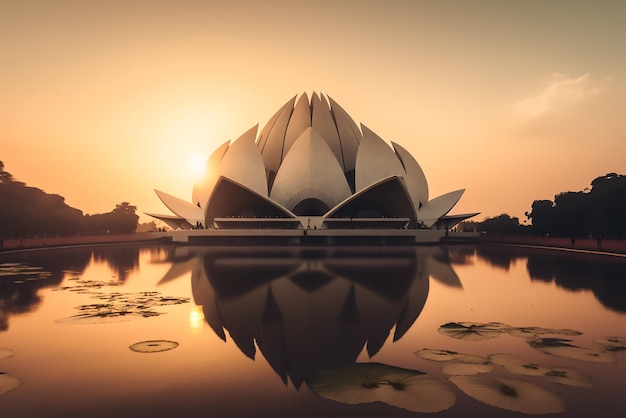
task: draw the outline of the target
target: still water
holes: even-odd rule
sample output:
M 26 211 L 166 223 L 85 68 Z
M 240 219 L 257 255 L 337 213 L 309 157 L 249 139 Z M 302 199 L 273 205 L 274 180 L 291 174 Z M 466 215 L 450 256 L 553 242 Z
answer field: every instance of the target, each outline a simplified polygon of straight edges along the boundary
M 460 245 L 407 248 L 226 248 L 120 245 L 0 254 L 0 417 L 329 417 L 352 416 L 366 417 L 465 416 L 501 417 L 541 414 L 568 417 L 621 417 L 626 406 L 626 257 L 517 247 Z

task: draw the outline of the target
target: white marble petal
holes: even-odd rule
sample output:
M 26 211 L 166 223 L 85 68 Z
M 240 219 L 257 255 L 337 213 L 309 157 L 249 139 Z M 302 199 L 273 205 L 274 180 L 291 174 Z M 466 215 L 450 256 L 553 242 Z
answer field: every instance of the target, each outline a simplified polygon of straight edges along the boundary
M 291 211 L 297 204 L 305 199 L 314 198 L 323 202 L 330 208 L 350 196 L 351 192 L 343 171 L 331 150 L 318 132 L 312 128 L 308 128 L 295 142 L 276 176 L 270 195 L 271 199 L 277 202 Z
M 165 223 L 169 227 L 173 230 L 182 229 L 189 229 L 195 226 L 191 224 L 185 219 L 175 215 L 167 215 L 150 213 L 146 213 L 146 215 L 150 216 L 159 220 Z
M 265 135 L 265 131 L 267 128 L 267 139 L 261 149 L 261 151 L 265 167 L 268 171 L 277 172 L 283 159 L 283 148 L 287 126 L 291 117 L 294 107 L 295 101 L 295 97 L 294 97 L 282 107 L 274 122 L 270 127 L 266 126 L 261 136 Z M 261 138 L 260 144 L 263 139 Z
M 270 133 L 280 115 L 287 109 L 292 109 L 295 102 L 296 96 L 295 96 L 282 106 L 270 119 L 266 124 L 261 131 L 257 142 L 257 146 L 263 151 Z
M 261 196 L 268 197 L 268 189 L 267 180 L 265 174 L 265 167 L 259 150 L 255 143 L 257 129 L 258 125 L 248 130 L 231 145 L 222 159 L 218 171 L 218 175 L 226 177 L 245 186 Z
M 341 145 L 345 171 L 349 171 L 355 168 L 357 152 L 362 135 L 353 119 L 329 96 L 328 98 L 331 105 L 331 113 L 334 117 Z
M 337 128 L 330 112 L 329 106 L 325 99 L 321 99 L 314 93 L 311 99 L 312 117 L 312 126 L 323 138 L 335 156 L 343 171 L 345 171 L 342 151 Z
M 430 227 L 436 223 L 438 219 L 447 214 L 456 204 L 464 193 L 465 189 L 460 189 L 440 196 L 429 201 L 420 208 L 417 213 L 418 222 L 423 222 L 426 227 Z
M 399 159 L 403 165 L 406 173 L 405 182 L 414 203 L 415 208 L 418 208 L 428 201 L 429 194 L 427 181 L 423 171 L 413 156 L 401 146 L 393 142 L 391 142 Z
M 311 127 L 311 110 L 308 97 L 305 92 L 297 102 L 293 112 L 286 131 L 285 140 L 282 159 L 284 159 L 293 144 L 296 140 L 306 129 Z
M 202 209 L 192 203 L 166 193 L 155 189 L 157 195 L 166 207 L 178 216 L 187 220 L 192 224 L 199 222 L 204 223 L 204 215 Z
M 391 148 L 379 137 L 365 126 L 361 124 L 363 135 L 357 154 L 355 172 L 355 183 L 357 192 L 380 180 L 390 176 L 398 176 L 404 179 L 405 173 L 404 168 Z

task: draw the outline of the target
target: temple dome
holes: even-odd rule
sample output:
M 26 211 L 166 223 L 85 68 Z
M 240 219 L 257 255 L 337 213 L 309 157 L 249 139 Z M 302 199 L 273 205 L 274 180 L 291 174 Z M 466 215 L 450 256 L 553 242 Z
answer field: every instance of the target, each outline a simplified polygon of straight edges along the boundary
M 270 219 L 283 218 L 301 221 L 279 224 L 303 229 L 315 217 L 321 228 L 346 227 L 346 220 L 357 221 L 367 220 L 370 226 L 375 224 L 405 228 L 431 228 L 436 226 L 461 198 L 464 190 L 457 190 L 429 200 L 428 185 L 423 171 L 416 160 L 406 149 L 395 143 L 391 146 L 366 126 L 358 126 L 345 110 L 330 97 L 315 93 L 310 97 L 305 93 L 298 97 L 294 96 L 277 111 L 261 130 L 257 138 L 257 126 L 253 127 L 232 143 L 226 142 L 216 149 L 206 162 L 212 169 L 193 188 L 192 201 L 185 205 L 179 198 L 157 191 L 164 204 L 177 215 L 151 215 L 175 226 L 200 224 L 209 228 L 227 228 L 231 219 Z M 248 225 L 260 226 L 258 222 Z M 463 218 L 456 216 L 456 222 Z

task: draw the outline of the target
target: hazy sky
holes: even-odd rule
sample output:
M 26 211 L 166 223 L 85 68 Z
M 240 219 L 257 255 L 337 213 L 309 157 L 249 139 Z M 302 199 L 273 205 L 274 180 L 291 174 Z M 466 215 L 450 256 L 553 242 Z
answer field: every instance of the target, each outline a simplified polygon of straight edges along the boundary
M 583 190 L 595 178 L 610 172 L 626 173 L 626 1 L 416 1 L 317 1 L 0 0 L 0 159 L 17 180 L 65 197 L 68 204 L 89 213 L 108 212 L 123 200 L 138 206 L 139 212 L 168 213 L 153 188 L 190 200 L 194 179 L 194 161 L 206 158 L 222 142 L 235 139 L 257 123 L 262 126 L 292 96 L 320 91 L 336 100 L 358 123 L 363 123 L 385 140 L 397 142 L 414 155 L 426 174 L 432 197 L 464 187 L 467 191 L 452 213 L 482 212 L 475 221 L 505 213 L 522 218 L 535 199 L 553 199 L 558 192 Z

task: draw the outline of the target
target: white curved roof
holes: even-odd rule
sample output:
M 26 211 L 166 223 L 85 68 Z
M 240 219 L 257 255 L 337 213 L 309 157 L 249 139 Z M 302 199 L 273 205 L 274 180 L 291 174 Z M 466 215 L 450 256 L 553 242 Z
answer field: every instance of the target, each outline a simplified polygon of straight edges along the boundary
M 418 222 L 423 222 L 426 227 L 430 227 L 436 223 L 438 219 L 447 214 L 458 201 L 464 193 L 465 189 L 460 189 L 440 196 L 429 201 L 418 210 L 417 215 Z
M 312 128 L 308 128 L 295 142 L 275 178 L 270 195 L 271 199 L 291 210 L 300 202 L 309 198 L 315 198 L 323 202 L 331 208 L 352 194 L 343 172 L 331 150 L 318 132 Z
M 223 176 L 238 183 L 243 184 L 258 194 L 268 198 L 268 192 L 267 179 L 265 175 L 265 167 L 259 150 L 255 143 L 258 125 L 246 132 L 231 145 L 226 152 L 220 163 L 217 171 L 218 176 Z
M 204 209 L 219 177 L 217 170 L 220 162 L 227 150 L 229 146 L 230 141 L 226 141 L 211 154 L 206 163 L 206 168 L 204 178 L 194 184 L 192 195 L 192 203 L 199 206 Z
M 145 214 L 152 217 L 157 219 L 163 222 L 167 225 L 173 230 L 182 229 L 189 229 L 193 226 L 187 219 L 174 215 L 169 215 L 149 213 L 146 212 Z
M 283 149 L 285 136 L 287 127 L 292 114 L 296 96 L 285 104 L 277 114 L 271 123 L 268 123 L 262 132 L 259 143 L 265 167 L 269 171 L 277 172 L 283 159 Z
M 344 170 L 346 171 L 355 170 L 356 158 L 359 145 L 362 135 L 358 127 L 354 121 L 341 106 L 340 106 L 329 96 L 328 96 L 331 106 L 331 113 L 334 117 L 335 124 L 339 135 L 342 151 L 344 166 Z
M 204 214 L 202 209 L 194 204 L 161 191 L 154 189 L 157 195 L 168 209 L 180 217 L 186 219 L 193 224 L 200 222 L 204 223 Z
M 344 164 L 341 146 L 336 126 L 334 121 L 330 112 L 329 106 L 324 97 L 318 97 L 318 95 L 314 93 L 311 98 L 312 120 L 312 128 L 316 130 L 326 142 L 332 152 L 339 163 L 344 172 Z
M 278 118 L 283 112 L 291 104 L 292 108 L 294 103 L 297 96 L 295 96 L 282 106 L 269 120 L 261 131 L 257 142 L 257 146 L 262 150 L 263 150 L 266 144 L 269 135 Z
M 283 160 L 286 156 L 290 149 L 297 139 L 307 128 L 311 127 L 311 110 L 309 104 L 309 100 L 305 92 L 297 102 L 286 130 L 283 152 Z
M 363 136 L 357 154 L 355 172 L 355 188 L 357 192 L 380 180 L 390 176 L 398 176 L 402 178 L 406 175 L 402 165 L 391 148 L 379 137 L 365 126 L 361 125 L 363 132 Z
M 429 197 L 427 181 L 422 169 L 412 155 L 402 147 L 392 141 L 392 145 L 399 159 L 403 165 L 406 173 L 405 182 L 415 206 L 416 209 L 427 202 Z

